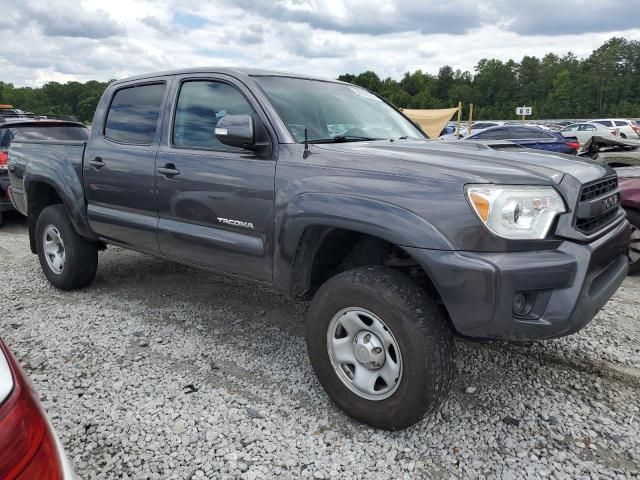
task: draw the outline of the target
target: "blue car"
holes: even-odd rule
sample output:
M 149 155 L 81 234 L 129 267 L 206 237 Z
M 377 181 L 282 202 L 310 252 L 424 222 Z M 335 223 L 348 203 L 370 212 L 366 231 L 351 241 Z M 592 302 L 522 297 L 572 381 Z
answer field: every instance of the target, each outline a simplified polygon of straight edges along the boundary
M 512 125 L 504 125 L 485 129 L 466 138 L 465 140 L 506 140 L 526 148 L 538 149 L 567 154 L 576 154 L 580 147 L 577 139 L 567 138 L 556 132 L 537 127 Z

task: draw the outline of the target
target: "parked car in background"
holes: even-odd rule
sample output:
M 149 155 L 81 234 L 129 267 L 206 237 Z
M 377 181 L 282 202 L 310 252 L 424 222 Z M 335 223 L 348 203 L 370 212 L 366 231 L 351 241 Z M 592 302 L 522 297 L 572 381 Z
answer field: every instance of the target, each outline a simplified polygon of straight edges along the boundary
M 640 166 L 640 142 L 620 139 L 603 138 L 596 135 L 582 145 L 578 153 L 579 156 L 586 157 L 599 162 L 604 163 L 614 168 L 636 166 Z
M 42 120 L 14 117 L 0 122 L 0 225 L 2 225 L 4 213 L 14 209 L 10 200 L 10 183 L 8 173 L 8 153 L 11 142 L 16 138 L 30 140 L 62 141 L 67 140 L 87 140 L 90 131 L 82 123 L 56 120 Z
M 630 264 L 629 269 L 629 274 L 636 274 L 640 273 L 640 167 L 624 167 L 616 169 L 619 177 L 619 186 L 622 192 L 622 200 L 621 204 L 627 213 L 627 218 L 632 226 L 631 235 L 631 241 L 629 253 L 629 260 Z
M 497 126 L 503 125 L 505 123 L 501 121 L 480 121 L 471 124 L 471 134 L 476 133 L 485 129 Z M 453 130 L 445 133 L 441 133 L 440 138 L 447 140 L 452 139 L 456 139 L 459 137 L 456 133 L 457 129 L 457 125 L 455 123 L 452 125 L 448 124 L 447 127 L 453 126 Z M 459 138 L 465 138 L 469 133 L 469 126 L 467 122 L 463 122 L 460 127 L 460 133 Z
M 26 112 L 22 110 L 16 108 L 12 105 L 6 104 L 0 104 L 0 118 L 33 118 L 36 116 L 31 112 Z
M 571 154 L 576 154 L 579 148 L 578 140 L 574 138 L 567 138 L 559 133 L 537 127 L 529 126 L 505 125 L 496 127 L 489 128 L 465 138 L 465 140 L 508 140 L 523 147 L 551 151 L 558 153 Z
M 4 480 L 68 480 L 76 478 L 64 450 L 42 408 L 38 398 L 15 359 L 4 342 L 0 338 L 0 478 Z
M 599 119 L 595 120 L 592 120 L 591 123 L 596 123 L 610 128 L 614 128 L 619 130 L 619 135 L 621 138 L 636 139 L 640 139 L 640 125 L 635 120 L 623 119 Z
M 581 122 L 572 124 L 562 129 L 560 132 L 564 137 L 576 137 L 581 146 L 594 136 L 599 136 L 605 138 L 611 138 L 613 139 L 618 138 L 619 131 L 614 127 L 609 128 L 601 124 L 590 122 Z

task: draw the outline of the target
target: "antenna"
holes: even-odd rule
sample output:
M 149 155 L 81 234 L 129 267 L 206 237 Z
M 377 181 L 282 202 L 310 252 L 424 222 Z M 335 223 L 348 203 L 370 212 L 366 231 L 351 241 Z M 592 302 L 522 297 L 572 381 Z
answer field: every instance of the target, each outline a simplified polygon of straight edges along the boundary
M 309 149 L 308 140 L 308 132 L 306 127 L 305 126 L 304 135 L 304 147 L 303 158 L 305 158 L 306 159 L 310 154 L 311 153 Z

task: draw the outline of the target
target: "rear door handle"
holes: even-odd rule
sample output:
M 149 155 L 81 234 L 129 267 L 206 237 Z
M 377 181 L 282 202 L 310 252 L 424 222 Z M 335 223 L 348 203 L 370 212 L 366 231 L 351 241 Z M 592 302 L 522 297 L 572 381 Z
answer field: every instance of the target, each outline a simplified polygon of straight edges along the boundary
M 89 164 L 96 168 L 98 170 L 105 166 L 105 164 L 102 160 L 102 158 L 98 156 L 99 157 L 96 157 L 92 160 L 89 161 Z
M 179 170 L 175 168 L 175 165 L 171 163 L 167 163 L 164 167 L 160 167 L 157 169 L 159 173 L 168 177 L 172 177 L 180 174 Z

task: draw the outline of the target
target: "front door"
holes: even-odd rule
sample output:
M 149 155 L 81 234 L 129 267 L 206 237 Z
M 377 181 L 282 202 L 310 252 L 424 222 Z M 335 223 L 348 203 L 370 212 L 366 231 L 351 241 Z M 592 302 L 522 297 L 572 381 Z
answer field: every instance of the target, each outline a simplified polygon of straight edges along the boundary
M 152 83 L 126 85 L 117 89 L 110 101 L 108 111 L 100 118 L 96 118 L 84 157 L 83 173 L 88 209 L 88 218 L 92 229 L 103 239 L 139 250 L 154 253 L 158 252 L 156 233 L 158 221 L 155 188 L 155 160 L 160 136 L 161 112 L 168 85 L 168 78 Z
M 160 251 L 166 256 L 191 263 L 261 280 L 271 280 L 271 255 L 273 231 L 274 182 L 276 162 L 274 158 L 259 157 L 249 150 L 222 145 L 215 137 L 214 130 L 219 119 L 228 114 L 248 114 L 261 119 L 251 94 L 241 85 L 226 76 L 208 77 L 181 77 L 174 85 L 172 96 L 177 98 L 171 121 L 165 123 L 166 131 L 156 159 L 156 188 L 159 219 L 158 240 Z

